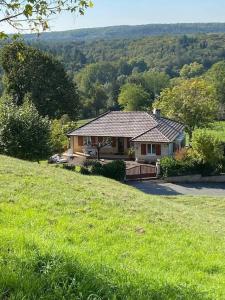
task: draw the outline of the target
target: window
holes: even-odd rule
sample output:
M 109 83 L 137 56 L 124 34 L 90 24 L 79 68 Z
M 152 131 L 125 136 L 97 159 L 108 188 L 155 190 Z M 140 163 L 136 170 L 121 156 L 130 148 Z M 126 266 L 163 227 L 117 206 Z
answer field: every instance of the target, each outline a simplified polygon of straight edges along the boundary
M 152 155 L 156 155 L 156 145 L 154 144 L 148 144 L 148 154 Z
M 91 145 L 92 144 L 91 137 L 89 136 L 85 136 L 84 139 L 84 145 Z

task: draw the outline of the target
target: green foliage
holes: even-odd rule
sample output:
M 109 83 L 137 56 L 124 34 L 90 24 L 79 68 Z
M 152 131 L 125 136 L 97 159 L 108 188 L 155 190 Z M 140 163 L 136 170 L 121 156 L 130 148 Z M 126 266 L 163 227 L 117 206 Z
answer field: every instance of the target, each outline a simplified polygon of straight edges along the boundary
M 125 111 L 133 111 L 142 110 L 148 107 L 149 103 L 150 105 L 149 95 L 141 86 L 134 84 L 130 84 L 128 83 L 123 86 L 122 86 L 120 94 L 118 100 L 119 104 L 122 106 Z
M 63 11 L 68 11 L 72 13 L 76 12 L 76 11 L 83 15 L 86 8 L 94 6 L 93 5 L 92 1 L 80 0 L 64 1 L 60 2 L 56 1 L 49 2 L 44 0 L 40 1 L 34 0 L 19 1 L 15 0 L 10 1 L 1 3 L 1 17 L 0 21 L 2 25 L 5 23 L 12 27 L 15 31 L 15 29 L 19 32 L 28 28 L 33 31 L 46 31 L 49 27 L 48 21 L 52 15 L 59 14 Z M 8 36 L 2 30 L 0 33 L 0 38 L 4 38 Z
M 207 128 L 206 131 L 212 134 L 223 142 L 225 142 L 225 121 L 215 121 L 217 122 L 210 123 Z
M 22 105 L 18 108 L 8 96 L 1 100 L 0 109 L 0 121 L 1 125 L 0 132 L 0 152 L 5 154 L 23 159 L 30 160 L 38 160 L 45 158 L 47 158 L 50 153 L 50 127 L 48 119 L 41 117 L 28 96 L 26 96 L 24 100 Z
M 119 181 L 123 181 L 125 177 L 126 171 L 126 166 L 125 162 L 121 160 L 117 160 L 104 164 L 97 160 L 89 160 L 85 161 L 80 171 L 78 172 L 81 172 L 81 170 L 87 170 L 86 174 L 99 175 L 109 178 Z M 81 174 L 85 174 L 84 172 Z
M 51 135 L 50 139 L 51 147 L 53 153 L 58 153 L 60 154 L 67 149 L 68 145 L 68 139 L 66 135 L 70 130 L 72 130 L 77 127 L 76 124 L 76 122 L 72 121 L 65 115 L 60 119 L 56 119 L 51 121 Z
M 76 87 L 68 77 L 61 63 L 48 54 L 42 52 L 31 47 L 26 46 L 21 43 L 16 42 L 6 45 L 1 52 L 1 60 L 3 69 L 5 73 L 5 78 L 4 83 L 6 92 L 12 95 L 18 105 L 22 104 L 25 94 L 30 93 L 31 94 L 33 103 L 41 115 L 53 118 L 59 117 L 67 113 L 71 118 L 75 118 L 78 112 L 79 98 L 76 89 Z
M 184 78 L 188 79 L 202 75 L 204 73 L 204 69 L 203 65 L 196 62 L 194 62 L 190 64 L 185 64 L 180 71 L 180 76 Z
M 164 89 L 170 85 L 170 77 L 164 72 L 154 71 L 151 71 L 143 73 L 144 85 L 145 90 L 150 94 L 152 99 L 154 100 L 161 92 Z
M 200 174 L 204 176 L 214 175 L 219 173 L 221 170 L 221 165 L 213 166 L 209 163 L 207 162 L 203 162 L 194 157 L 189 156 L 187 159 L 183 160 L 176 160 L 175 158 L 171 157 L 165 157 L 160 160 L 161 172 L 162 177 L 181 176 Z
M 51 121 L 51 142 L 52 152 L 61 154 L 64 151 L 68 144 L 68 140 L 64 131 L 61 121 L 56 119 Z
M 218 99 L 220 103 L 225 104 L 225 61 L 220 61 L 213 65 L 209 70 L 206 75 L 206 78 L 215 86 L 217 98 Z
M 212 165 L 213 166 L 217 166 L 221 161 L 223 158 L 224 151 L 220 140 L 212 134 L 208 132 L 205 130 L 195 130 L 193 133 L 192 140 L 192 144 L 193 153 L 194 157 L 195 157 L 204 163 L 208 163 Z
M 78 82 L 79 88 L 83 92 L 88 95 L 92 88 L 92 85 L 96 83 L 100 84 L 104 84 L 110 82 L 116 78 L 116 69 L 113 64 L 106 62 L 102 62 L 100 63 L 96 63 L 87 65 L 84 69 L 81 70 L 79 74 L 75 76 L 75 80 Z
M 220 115 L 221 115 L 223 119 L 225 115 L 225 61 L 220 61 L 212 66 L 207 73 L 206 76 L 205 75 L 207 81 L 214 86 L 216 94 L 216 98 L 218 101 L 220 105 Z
M 120 181 L 123 181 L 125 177 L 126 171 L 126 165 L 124 161 L 120 160 L 116 160 L 109 163 L 103 165 L 102 174 L 100 174 L 106 177 Z
M 216 118 L 218 109 L 218 103 L 215 99 L 215 95 L 214 88 L 208 84 L 205 80 L 201 79 L 192 79 L 190 80 L 183 80 L 179 82 L 179 84 L 167 89 L 163 90 L 158 101 L 153 105 L 156 107 L 161 109 L 163 114 L 168 117 L 184 123 L 186 125 L 186 129 L 191 138 L 192 133 L 195 128 L 203 127 L 211 122 Z

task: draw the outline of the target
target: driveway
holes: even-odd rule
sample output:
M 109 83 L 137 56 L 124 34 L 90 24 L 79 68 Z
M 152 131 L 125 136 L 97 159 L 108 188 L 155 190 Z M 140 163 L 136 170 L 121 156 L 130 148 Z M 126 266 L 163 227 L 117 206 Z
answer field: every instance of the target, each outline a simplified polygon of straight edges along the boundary
M 173 195 L 188 195 L 199 196 L 197 195 L 204 196 L 224 196 L 225 198 L 225 183 L 214 183 L 216 184 L 208 183 L 210 184 L 204 183 L 181 184 L 164 183 L 166 182 L 158 181 L 132 181 L 134 182 L 129 182 L 128 184 L 142 191 L 147 194 L 158 195 L 172 196 Z

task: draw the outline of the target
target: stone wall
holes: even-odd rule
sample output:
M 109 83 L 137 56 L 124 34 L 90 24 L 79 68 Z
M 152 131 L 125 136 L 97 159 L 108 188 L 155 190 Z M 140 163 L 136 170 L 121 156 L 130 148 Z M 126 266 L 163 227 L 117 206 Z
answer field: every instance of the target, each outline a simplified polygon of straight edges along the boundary
M 164 179 L 166 182 L 175 183 L 199 183 L 197 182 L 206 183 L 225 183 L 225 173 L 224 175 L 212 176 L 207 176 L 203 177 L 202 175 L 190 175 L 184 176 L 168 177 Z

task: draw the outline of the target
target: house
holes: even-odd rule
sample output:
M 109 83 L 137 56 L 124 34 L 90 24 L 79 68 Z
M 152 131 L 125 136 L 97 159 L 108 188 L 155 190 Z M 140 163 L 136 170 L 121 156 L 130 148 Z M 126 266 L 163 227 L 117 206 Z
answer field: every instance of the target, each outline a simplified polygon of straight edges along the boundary
M 151 113 L 140 111 L 130 112 L 114 111 L 108 112 L 99 116 L 85 125 L 67 134 L 70 140 L 71 151 L 75 154 L 96 155 L 96 147 L 97 143 L 102 142 L 105 138 L 110 138 L 110 143 L 101 149 L 101 157 L 113 158 L 115 155 L 126 158 L 128 153 L 128 149 L 132 147 L 134 150 L 135 159 L 138 161 L 153 162 L 165 156 L 172 156 L 177 149 L 181 148 L 184 144 L 184 125 L 169 119 L 161 117 L 159 110 L 155 110 Z

